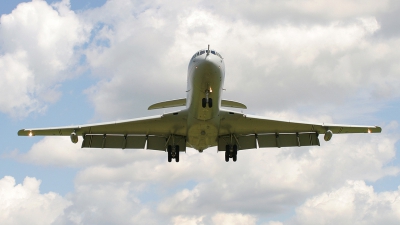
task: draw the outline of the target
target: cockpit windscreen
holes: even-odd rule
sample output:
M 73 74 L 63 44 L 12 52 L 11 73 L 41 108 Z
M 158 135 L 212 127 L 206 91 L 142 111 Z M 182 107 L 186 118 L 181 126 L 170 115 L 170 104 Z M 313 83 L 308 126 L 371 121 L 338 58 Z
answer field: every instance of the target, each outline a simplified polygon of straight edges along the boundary
M 192 60 L 196 57 L 204 54 L 208 51 L 206 50 L 201 50 L 199 51 L 193 55 Z M 217 52 L 214 50 L 210 50 L 210 53 L 214 55 L 216 55 L 222 59 L 223 59 L 221 55 Z

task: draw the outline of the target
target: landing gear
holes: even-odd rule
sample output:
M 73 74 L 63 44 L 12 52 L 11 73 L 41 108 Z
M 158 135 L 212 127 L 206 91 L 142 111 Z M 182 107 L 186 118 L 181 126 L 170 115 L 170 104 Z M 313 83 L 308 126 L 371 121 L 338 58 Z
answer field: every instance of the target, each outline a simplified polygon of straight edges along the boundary
M 210 90 L 207 90 L 205 91 L 206 97 L 202 99 L 202 107 L 205 108 L 206 108 L 207 104 L 209 108 L 212 108 L 213 103 L 212 102 L 212 98 L 209 98 L 209 96 Z
M 230 145 L 226 145 L 225 157 L 225 161 L 228 162 L 229 162 L 229 158 L 231 157 L 229 157 L 230 149 Z
M 237 160 L 237 145 L 232 145 L 234 146 L 228 145 L 226 145 L 225 157 L 225 161 L 228 162 L 229 162 L 229 158 L 232 158 L 235 163 Z
M 167 151 L 168 155 L 168 162 L 171 162 L 172 160 L 172 151 L 171 153 L 172 149 L 171 145 L 168 145 Z
M 210 98 L 209 97 L 208 102 L 206 98 L 203 98 L 202 101 L 202 107 L 205 108 L 206 108 L 207 104 L 209 108 L 212 108 L 213 102 L 212 103 L 212 98 Z
M 179 162 L 179 145 L 176 145 L 175 148 L 175 161 L 178 162 Z
M 232 156 L 233 161 L 236 162 L 237 160 L 237 145 L 233 145 L 233 149 Z
M 178 162 L 179 162 L 179 145 L 175 145 L 174 149 L 173 146 L 169 145 L 168 145 L 167 149 L 168 157 L 168 162 L 171 162 L 173 157 L 174 159 L 175 157 L 175 161 Z

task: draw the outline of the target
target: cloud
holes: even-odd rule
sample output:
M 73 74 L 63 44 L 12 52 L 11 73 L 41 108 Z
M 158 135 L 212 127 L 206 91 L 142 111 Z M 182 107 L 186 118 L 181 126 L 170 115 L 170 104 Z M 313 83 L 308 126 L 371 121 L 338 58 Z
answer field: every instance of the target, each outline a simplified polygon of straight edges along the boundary
M 400 219 L 400 199 L 399 201 L 400 190 L 376 193 L 371 186 L 367 186 L 364 181 L 353 181 L 349 180 L 343 187 L 327 192 L 318 195 L 311 198 L 307 199 L 305 203 L 296 208 L 296 214 L 292 221 L 283 224 L 397 224 Z
M 184 10 L 178 10 L 173 3 L 156 7 L 154 3 L 149 3 L 148 7 L 141 11 L 136 8 L 143 8 L 127 2 L 121 10 L 118 3 L 112 1 L 99 8 L 91 11 L 83 17 L 98 25 L 98 31 L 94 33 L 94 41 L 89 45 L 86 54 L 90 68 L 100 80 L 86 91 L 95 109 L 95 119 L 102 120 L 143 116 L 160 112 L 146 112 L 147 107 L 152 103 L 186 96 L 186 76 L 188 60 L 194 52 L 211 44 L 211 48 L 218 50 L 225 59 L 226 69 L 226 78 L 224 98 L 238 100 L 247 104 L 252 112 L 259 113 L 268 109 L 276 111 L 301 109 L 306 113 L 310 112 L 324 114 L 331 111 L 337 117 L 342 114 L 336 112 L 337 106 L 348 107 L 348 111 L 356 111 L 355 118 L 377 110 L 373 105 L 383 100 L 400 97 L 398 75 L 400 69 L 397 65 L 399 39 L 387 40 L 380 40 L 372 38 L 380 29 L 381 25 L 374 16 L 374 12 L 386 9 L 385 3 L 377 7 L 364 6 L 356 9 L 361 12 L 346 21 L 340 15 L 324 23 L 314 22 L 299 25 L 293 21 L 266 25 L 257 23 L 246 17 L 234 20 L 223 10 L 218 13 L 211 10 L 191 5 Z M 318 0 L 317 8 L 327 6 Z M 293 3 L 285 2 L 283 10 Z M 310 5 L 305 1 L 297 4 Z M 106 12 L 109 17 L 101 16 Z
M 45 1 L 40 0 L 36 0 L 31 2 L 19 4 L 10 14 L 5 14 L 1 16 L 0 36 L 0 74 L 2 81 L 0 84 L 0 94 L 3 96 L 0 101 L 0 111 L 17 118 L 24 117 L 33 112 L 41 112 L 46 109 L 46 104 L 56 102 L 61 94 L 58 90 L 58 83 L 75 75 L 77 70 L 71 68 L 77 65 L 79 58 L 79 53 L 77 53 L 75 48 L 87 41 L 89 28 L 84 22 L 80 21 L 77 15 L 70 9 L 69 1 L 65 0 L 50 7 Z
M 209 213 L 216 210 L 223 210 L 229 212 L 241 212 L 265 214 L 271 214 L 278 213 L 302 201 L 305 197 L 317 192 L 341 185 L 345 180 L 358 178 L 373 181 L 385 176 L 398 174 L 399 168 L 385 165 L 395 156 L 394 141 L 384 140 L 380 137 L 361 137 L 353 138 L 349 136 L 337 136 L 333 143 L 323 144 L 321 148 L 297 149 L 266 149 L 243 151 L 238 154 L 239 158 L 235 164 L 220 164 L 214 165 L 214 162 L 201 166 L 207 168 L 215 168 L 211 175 L 205 176 L 204 180 L 197 178 L 198 184 L 192 188 L 186 188 L 163 200 L 159 205 L 159 210 L 166 214 L 184 214 L 191 215 L 201 213 Z M 379 138 L 380 142 L 371 139 Z M 214 202 L 211 206 L 208 202 Z
M 35 178 L 27 177 L 24 180 L 22 184 L 16 184 L 15 179 L 9 176 L 6 176 L 0 180 L 0 219 L 2 224 L 14 224 L 12 225 L 21 224 L 49 224 L 55 221 L 57 217 L 63 215 L 64 209 L 71 205 L 72 203 L 56 193 L 52 192 L 41 194 L 39 188 L 41 181 Z
M 383 128 L 388 134 L 354 135 L 335 135 L 329 143 L 321 142 L 321 147 L 299 148 L 265 149 L 239 151 L 237 163 L 224 163 L 223 154 L 217 154 L 215 148 L 208 149 L 201 154 L 189 148 L 186 154 L 182 153 L 180 163 L 167 163 L 165 152 L 140 150 L 100 149 L 80 149 L 79 144 L 75 145 L 71 143 L 68 137 L 47 137 L 33 146 L 29 153 L 15 153 L 11 156 L 23 162 L 49 166 L 67 166 L 81 168 L 75 179 L 75 193 L 69 197 L 74 203 L 88 196 L 86 200 L 76 205 L 69 207 L 68 220 L 78 215 L 80 221 L 93 221 L 88 217 L 78 214 L 79 211 L 90 211 L 93 201 L 105 201 L 94 205 L 110 205 L 129 204 L 139 214 L 144 208 L 148 215 L 158 215 L 164 218 L 175 218 L 175 222 L 186 220 L 198 223 L 209 223 L 214 212 L 250 214 L 256 216 L 277 214 L 295 206 L 318 193 L 342 186 L 348 180 L 366 180 L 372 182 L 384 177 L 398 175 L 400 168 L 388 163 L 395 158 L 397 136 L 392 134 L 398 127 L 393 123 Z M 120 200 L 102 199 L 114 191 L 121 194 Z M 101 215 L 102 210 L 108 210 L 107 207 L 96 207 L 95 215 Z M 150 194 L 153 200 L 149 203 L 139 200 Z M 121 211 L 123 217 L 133 220 L 134 213 L 128 217 Z M 299 116 L 292 113 L 281 113 L 293 117 Z M 92 190 L 97 190 L 90 194 L 86 193 Z M 141 218 L 146 220 L 152 216 Z M 201 221 L 200 216 L 205 216 Z
M 157 219 L 149 207 L 143 205 L 137 197 L 134 183 L 125 182 L 123 185 L 112 183 L 101 185 L 77 185 L 74 193 L 70 194 L 68 197 L 74 204 L 65 209 L 65 214 L 59 217 L 54 224 L 159 224 Z
M 157 2 L 138 3 L 126 0 L 122 1 L 109 1 L 102 7 L 75 13 L 69 9 L 68 0 L 49 7 L 43 0 L 22 4 L 10 14 L 2 16 L 0 29 L 2 41 L 0 59 L 0 72 L 5 78 L 0 85 L 4 99 L 0 100 L 0 111 L 11 114 L 23 111 L 20 116 L 45 110 L 46 104 L 56 101 L 60 94 L 57 87 L 76 66 L 87 66 L 98 81 L 85 91 L 95 110 L 95 120 L 136 117 L 149 114 L 145 108 L 154 102 L 185 96 L 187 64 L 193 53 L 209 44 L 224 56 L 227 70 L 224 97 L 246 103 L 255 114 L 314 122 L 337 122 L 338 118 L 355 119 L 383 109 L 384 101 L 399 98 L 399 38 L 381 39 L 377 35 L 385 25 L 375 14 L 385 12 L 388 7 L 387 2 L 362 4 L 344 9 L 328 1 L 302 1 L 295 5 L 292 1 L 278 2 L 274 1 L 230 4 L 201 1 L 193 3 Z M 75 189 L 63 199 L 67 203 L 45 218 L 59 224 L 158 224 L 167 221 L 176 224 L 210 224 L 237 223 L 256 224 L 260 217 L 267 218 L 297 208 L 294 218 L 289 221 L 270 221 L 269 224 L 308 224 L 332 216 L 332 221 L 347 223 L 368 223 L 367 218 L 374 217 L 378 223 L 398 221 L 396 200 L 390 205 L 388 199 L 397 199 L 398 191 L 375 193 L 364 181 L 373 182 L 386 176 L 398 176 L 399 167 L 390 163 L 396 156 L 396 122 L 383 127 L 384 133 L 368 135 L 334 135 L 333 140 L 318 147 L 267 149 L 240 151 L 237 163 L 225 163 L 222 154 L 211 148 L 200 154 L 191 149 L 181 156 L 181 163 L 166 163 L 166 153 L 155 151 L 107 149 L 80 149 L 80 144 L 73 145 L 67 137 L 47 137 L 39 141 L 26 154 L 15 151 L 8 156 L 21 162 L 50 167 L 56 166 L 80 168 L 75 179 Z M 81 53 L 86 59 L 83 65 L 77 62 Z M 340 2 L 345 5 L 355 5 L 356 1 Z M 11 187 L 4 193 L 12 193 Z
M 135 150 L 109 149 L 95 149 L 81 148 L 82 141 L 81 137 L 78 143 L 74 144 L 71 141 L 69 137 L 46 137 L 34 144 L 30 150 L 26 153 L 21 153 L 17 150 L 11 152 L 4 157 L 14 158 L 22 162 L 35 164 L 39 165 L 56 166 L 80 168 L 84 167 L 104 165 L 105 166 L 121 166 L 136 160 L 150 159 L 153 155 L 149 154 L 144 154 L 145 151 Z
M 254 216 L 248 215 L 244 215 L 239 213 L 233 214 L 222 213 L 218 213 L 214 216 L 213 216 L 212 220 L 214 224 L 225 225 L 239 225 L 246 224 L 251 225 L 256 224 L 256 219 Z
M 46 137 L 36 144 L 26 153 L 14 152 L 8 156 L 23 162 L 49 166 L 62 166 L 81 168 L 75 179 L 76 186 L 87 190 L 94 188 L 101 191 L 111 183 L 117 185 L 126 185 L 126 191 L 131 190 L 138 199 L 150 192 L 156 200 L 152 204 L 151 212 L 166 217 L 192 220 L 206 223 L 212 213 L 218 211 L 226 213 L 245 213 L 256 215 L 280 213 L 299 204 L 315 194 L 340 186 L 348 180 L 364 180 L 372 182 L 387 176 L 397 176 L 400 169 L 390 163 L 396 156 L 395 144 L 398 140 L 396 133 L 398 124 L 394 122 L 382 128 L 386 133 L 378 134 L 366 134 L 334 135 L 331 141 L 326 143 L 321 140 L 321 147 L 311 147 L 249 150 L 239 152 L 237 163 L 224 163 L 223 154 L 217 154 L 215 148 L 208 149 L 201 154 L 191 149 L 181 155 L 180 163 L 167 163 L 165 152 L 136 149 L 132 150 L 110 149 L 81 149 L 79 144 L 72 144 L 68 137 Z M 297 118 L 310 121 L 309 117 L 290 112 L 282 112 L 278 114 L 289 119 Z M 199 219 L 202 215 L 206 216 L 203 221 Z M 71 211 L 78 210 L 71 206 Z M 330 117 L 322 116 L 329 121 Z M 278 115 L 273 112 L 268 115 Z M 149 206 L 145 204 L 137 207 Z
M 204 224 L 203 220 L 204 216 L 196 217 L 189 217 L 177 216 L 173 218 L 172 217 L 172 221 L 174 225 L 202 225 Z

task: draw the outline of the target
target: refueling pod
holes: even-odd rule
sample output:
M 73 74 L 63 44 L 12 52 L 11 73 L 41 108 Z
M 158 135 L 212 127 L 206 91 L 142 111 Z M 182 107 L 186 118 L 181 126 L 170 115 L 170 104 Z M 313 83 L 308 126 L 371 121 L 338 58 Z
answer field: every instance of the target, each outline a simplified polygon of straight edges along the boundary
M 77 143 L 78 141 L 78 137 L 75 131 L 73 132 L 72 132 L 70 136 L 72 143 Z
M 331 130 L 327 130 L 324 136 L 324 140 L 327 141 L 331 140 L 331 139 L 333 135 L 332 131 Z

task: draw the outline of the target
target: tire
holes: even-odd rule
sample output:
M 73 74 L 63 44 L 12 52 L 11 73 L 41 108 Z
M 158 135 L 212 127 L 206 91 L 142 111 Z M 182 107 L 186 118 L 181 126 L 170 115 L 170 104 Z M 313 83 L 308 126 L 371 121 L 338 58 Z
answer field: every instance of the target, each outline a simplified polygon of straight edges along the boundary
M 212 108 L 212 98 L 209 98 L 208 103 L 208 107 L 211 108 Z
M 176 145 L 175 148 L 175 155 L 176 153 L 175 157 L 175 161 L 178 162 L 179 162 L 179 154 L 180 156 L 179 151 L 179 145 Z
M 172 148 L 171 145 L 168 145 L 167 150 L 168 158 L 168 162 L 171 162 L 172 160 L 172 156 L 171 152 Z
M 205 108 L 207 104 L 206 98 L 203 98 L 202 101 L 202 107 Z
M 238 161 L 237 160 L 237 145 L 233 145 L 233 149 L 232 156 L 234 162 Z
M 229 151 L 225 151 L 225 161 L 228 162 L 229 162 Z

